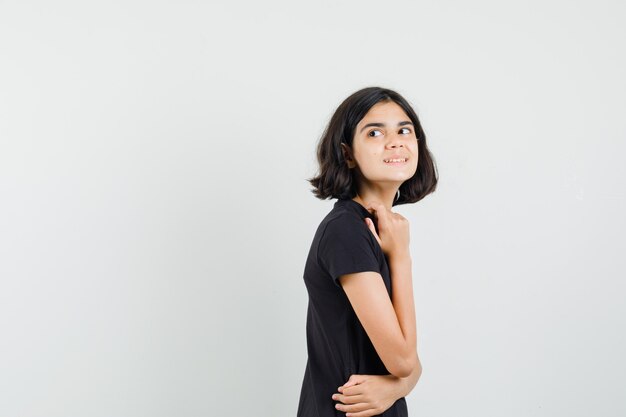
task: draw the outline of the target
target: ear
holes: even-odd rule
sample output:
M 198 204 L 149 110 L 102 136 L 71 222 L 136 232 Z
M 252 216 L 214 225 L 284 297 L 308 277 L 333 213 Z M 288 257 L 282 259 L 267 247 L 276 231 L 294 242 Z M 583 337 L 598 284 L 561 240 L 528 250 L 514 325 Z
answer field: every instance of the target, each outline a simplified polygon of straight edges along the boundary
M 346 144 L 342 142 L 341 141 L 342 152 L 347 164 L 350 169 L 354 168 L 356 166 L 356 162 L 355 162 L 351 152 L 350 147 Z

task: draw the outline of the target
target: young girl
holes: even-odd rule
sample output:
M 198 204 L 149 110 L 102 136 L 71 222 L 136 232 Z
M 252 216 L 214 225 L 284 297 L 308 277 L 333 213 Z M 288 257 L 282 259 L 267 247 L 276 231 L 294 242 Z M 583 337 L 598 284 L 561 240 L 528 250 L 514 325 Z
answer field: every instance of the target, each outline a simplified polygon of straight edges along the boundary
M 366 416 L 408 416 L 405 396 L 413 389 L 423 370 L 417 352 L 416 324 L 412 280 L 412 262 L 409 249 L 409 224 L 406 218 L 391 210 L 392 206 L 417 202 L 436 189 L 437 174 L 433 159 L 426 145 L 426 139 L 417 115 L 407 101 L 395 91 L 377 87 L 368 87 L 353 93 L 337 108 L 321 138 L 317 151 L 320 174 L 308 181 L 315 187 L 313 193 L 320 199 L 337 198 L 336 202 L 317 229 L 307 258 L 303 276 L 309 297 L 306 330 L 308 356 L 297 413 L 297 417 Z

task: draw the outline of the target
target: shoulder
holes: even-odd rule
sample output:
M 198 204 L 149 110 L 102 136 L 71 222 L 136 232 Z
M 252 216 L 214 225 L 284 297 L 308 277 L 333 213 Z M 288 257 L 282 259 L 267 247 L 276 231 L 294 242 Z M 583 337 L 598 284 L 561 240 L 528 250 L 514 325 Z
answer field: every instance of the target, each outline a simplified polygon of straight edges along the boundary
M 375 251 L 378 244 L 366 223 L 364 218 L 362 218 L 356 213 L 350 210 L 340 209 L 329 213 L 323 222 L 319 244 L 320 248 L 330 248 L 335 249 L 342 247 L 368 246 Z
M 341 286 L 337 280 L 341 275 L 364 271 L 375 271 L 380 273 L 383 255 L 378 243 L 367 225 L 358 213 L 347 210 L 332 213 L 323 221 L 324 225 L 317 247 L 317 264 L 332 277 L 336 285 Z
M 359 215 L 351 211 L 343 209 L 331 211 L 324 220 L 322 238 L 339 234 L 343 235 L 357 235 L 365 231 L 369 231 L 364 220 L 359 217 Z

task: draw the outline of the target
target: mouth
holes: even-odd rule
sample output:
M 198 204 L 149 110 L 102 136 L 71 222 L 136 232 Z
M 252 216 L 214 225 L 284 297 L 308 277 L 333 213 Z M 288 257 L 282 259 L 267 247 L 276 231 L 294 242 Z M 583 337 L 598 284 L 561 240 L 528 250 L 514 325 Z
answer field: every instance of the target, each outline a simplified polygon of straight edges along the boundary
M 384 159 L 383 162 L 389 165 L 401 165 L 405 164 L 408 160 L 408 158 L 387 158 L 389 159 Z

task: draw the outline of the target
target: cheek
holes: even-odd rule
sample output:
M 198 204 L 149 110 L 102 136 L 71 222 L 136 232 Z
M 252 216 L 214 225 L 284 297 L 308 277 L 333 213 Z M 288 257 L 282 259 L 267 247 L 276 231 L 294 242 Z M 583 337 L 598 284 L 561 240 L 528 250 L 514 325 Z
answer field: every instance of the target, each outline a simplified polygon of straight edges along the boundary
M 375 168 L 379 165 L 378 164 L 379 155 L 370 155 L 366 160 L 364 164 L 369 168 L 372 169 L 377 169 Z
M 377 162 L 383 158 L 384 150 L 375 149 L 369 148 L 371 149 L 363 149 L 358 156 L 361 161 L 363 165 L 371 166 L 377 164 Z
M 371 175 L 375 175 L 384 168 L 380 161 L 382 157 L 380 153 L 376 152 L 371 152 L 362 155 L 361 162 L 360 167 L 361 165 L 361 171 L 367 174 Z

